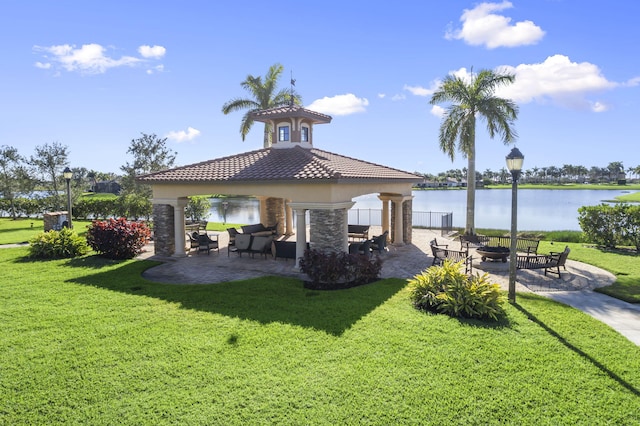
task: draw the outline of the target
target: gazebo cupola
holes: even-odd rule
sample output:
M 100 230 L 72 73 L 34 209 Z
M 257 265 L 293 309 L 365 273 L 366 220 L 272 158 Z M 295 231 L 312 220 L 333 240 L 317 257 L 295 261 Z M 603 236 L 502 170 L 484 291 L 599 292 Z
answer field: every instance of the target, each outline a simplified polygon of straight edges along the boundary
M 309 110 L 297 105 L 287 105 L 253 112 L 251 115 L 254 120 L 268 124 L 271 131 L 272 148 L 276 149 L 283 148 L 290 148 L 298 146 L 305 148 L 313 148 L 313 124 L 319 124 L 330 123 L 333 117 Z

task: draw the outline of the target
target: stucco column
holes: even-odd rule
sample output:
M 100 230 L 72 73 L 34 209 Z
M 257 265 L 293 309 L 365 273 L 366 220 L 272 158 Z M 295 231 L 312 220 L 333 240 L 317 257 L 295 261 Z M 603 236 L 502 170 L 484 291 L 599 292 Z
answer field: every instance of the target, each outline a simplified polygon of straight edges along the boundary
M 259 222 L 264 224 L 266 225 L 270 225 L 267 223 L 265 223 L 267 216 L 267 210 L 266 199 L 269 197 L 263 196 L 256 196 L 255 198 L 259 200 L 259 210 L 260 218 Z
M 293 233 L 293 210 L 290 205 L 290 200 L 286 200 L 285 209 L 285 235 L 292 235 Z
M 185 208 L 188 203 L 188 198 L 181 198 L 170 204 L 174 207 L 174 222 L 175 244 L 175 249 L 173 257 L 186 257 L 185 224 Z
M 397 246 L 401 246 L 405 244 L 405 242 L 411 242 L 411 235 L 405 235 L 405 231 L 410 233 L 412 229 L 411 225 L 412 217 L 411 210 L 408 210 L 405 215 L 404 208 L 404 202 L 413 199 L 413 195 L 402 195 L 398 196 L 391 196 L 390 199 L 393 203 L 394 212 L 393 230 L 394 232 L 393 245 Z
M 296 257 L 294 269 L 299 269 L 299 259 L 304 256 L 304 252 L 306 247 L 306 209 L 295 209 L 296 217 Z
M 382 233 L 386 231 L 390 231 L 390 212 L 389 197 L 381 195 L 378 197 L 382 202 L 382 215 L 381 219 Z

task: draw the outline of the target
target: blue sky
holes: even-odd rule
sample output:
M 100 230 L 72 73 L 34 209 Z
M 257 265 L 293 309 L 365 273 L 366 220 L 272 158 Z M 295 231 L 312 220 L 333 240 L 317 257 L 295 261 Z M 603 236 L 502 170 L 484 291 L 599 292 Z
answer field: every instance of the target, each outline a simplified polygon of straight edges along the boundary
M 622 161 L 626 168 L 640 165 L 638 142 L 640 131 L 640 59 L 638 54 L 640 3 L 635 1 L 515 0 L 510 2 L 432 1 L 245 1 L 241 2 L 185 1 L 0 1 L 0 46 L 4 58 L 0 83 L 0 145 L 16 146 L 22 155 L 32 155 L 35 146 L 56 141 L 69 147 L 71 166 L 113 172 L 130 159 L 126 152 L 131 140 L 145 132 L 168 138 L 180 166 L 263 147 L 261 126 L 256 125 L 244 143 L 239 135 L 240 113 L 222 115 L 223 102 L 245 94 L 239 83 L 249 74 L 264 75 L 272 64 L 281 63 L 285 68 L 281 84 L 286 87 L 292 74 L 306 107 L 334 116 L 332 123 L 315 127 L 314 147 L 405 170 L 434 173 L 467 165 L 459 155 L 453 163 L 439 150 L 437 139 L 442 110 L 429 105 L 430 95 L 447 73 L 467 74 L 485 68 L 513 72 L 517 83 L 497 94 L 514 99 L 520 107 L 517 147 L 525 154 L 525 168 L 567 164 L 604 167 L 612 161 Z M 476 169 L 501 169 L 510 147 L 489 138 L 482 125 L 478 128 Z

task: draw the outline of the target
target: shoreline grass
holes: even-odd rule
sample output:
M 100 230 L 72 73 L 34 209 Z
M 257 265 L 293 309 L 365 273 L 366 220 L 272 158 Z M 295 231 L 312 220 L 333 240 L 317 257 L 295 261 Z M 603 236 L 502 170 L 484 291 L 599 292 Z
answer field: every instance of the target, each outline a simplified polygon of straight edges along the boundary
M 26 248 L 0 249 L 0 266 L 6 274 L 1 283 L 0 316 L 4 331 L 0 336 L 0 424 L 90 423 L 97 424 L 487 424 L 635 424 L 640 422 L 640 349 L 606 325 L 571 307 L 531 294 L 520 294 L 517 306 L 507 305 L 507 318 L 496 324 L 459 320 L 417 311 L 409 304 L 405 280 L 391 279 L 339 292 L 306 291 L 297 279 L 271 277 L 211 285 L 162 285 L 141 278 L 142 271 L 156 263 L 148 261 L 113 261 L 91 256 L 71 260 L 25 261 Z

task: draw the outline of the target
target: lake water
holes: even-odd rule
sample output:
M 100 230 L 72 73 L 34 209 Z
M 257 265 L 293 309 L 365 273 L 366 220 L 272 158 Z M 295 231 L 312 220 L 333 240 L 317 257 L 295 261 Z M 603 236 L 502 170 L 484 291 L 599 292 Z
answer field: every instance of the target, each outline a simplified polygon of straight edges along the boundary
M 520 189 L 518 193 L 518 229 L 531 231 L 580 230 L 578 222 L 578 208 L 587 205 L 598 205 L 606 200 L 610 200 L 629 191 L 622 190 L 548 190 Z M 476 191 L 476 205 L 475 222 L 476 228 L 510 229 L 511 213 L 511 189 L 481 189 Z M 413 212 L 453 212 L 453 227 L 464 227 L 466 219 L 466 190 L 429 190 L 425 191 L 413 191 Z M 226 221 L 232 223 L 259 223 L 259 202 L 254 198 L 225 198 L 228 203 Z M 375 193 L 355 198 L 354 209 L 358 209 L 365 215 L 364 209 L 381 210 L 381 202 Z M 213 199 L 209 220 L 215 222 L 224 222 L 223 199 Z M 372 214 L 372 217 L 379 217 L 379 214 Z

